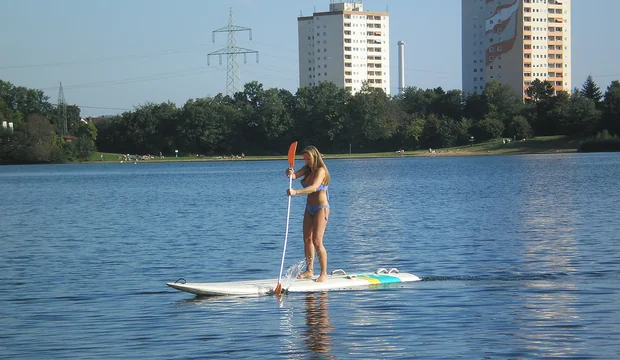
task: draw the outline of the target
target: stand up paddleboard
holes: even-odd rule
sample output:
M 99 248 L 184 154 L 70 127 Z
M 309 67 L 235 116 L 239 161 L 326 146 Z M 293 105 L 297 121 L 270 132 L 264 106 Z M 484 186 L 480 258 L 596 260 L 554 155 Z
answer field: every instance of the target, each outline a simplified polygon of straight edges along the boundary
M 335 270 L 328 276 L 328 280 L 324 282 L 317 282 L 312 279 L 295 279 L 292 283 L 285 291 L 290 292 L 315 292 L 333 290 L 343 290 L 366 289 L 388 287 L 394 284 L 409 282 L 420 281 L 419 277 L 415 275 L 407 273 L 401 273 L 394 268 L 389 270 L 385 269 L 380 269 L 373 273 L 367 273 L 347 274 L 342 270 Z M 182 281 L 167 283 L 168 286 L 178 290 L 198 295 L 206 296 L 241 295 L 265 295 L 273 293 L 278 283 L 278 279 L 271 279 L 267 280 L 242 281 L 228 282 L 200 283 L 189 283 Z

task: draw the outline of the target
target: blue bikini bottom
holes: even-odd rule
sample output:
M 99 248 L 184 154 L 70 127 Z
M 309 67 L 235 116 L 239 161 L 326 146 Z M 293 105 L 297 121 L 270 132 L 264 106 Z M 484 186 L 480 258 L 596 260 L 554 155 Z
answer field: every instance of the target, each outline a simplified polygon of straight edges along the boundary
M 314 216 L 319 210 L 324 209 L 328 209 L 330 208 L 329 204 L 327 205 L 323 205 L 313 206 L 308 204 L 306 205 L 306 209 L 310 214 L 310 215 Z M 326 220 L 327 218 L 327 211 L 326 213 Z

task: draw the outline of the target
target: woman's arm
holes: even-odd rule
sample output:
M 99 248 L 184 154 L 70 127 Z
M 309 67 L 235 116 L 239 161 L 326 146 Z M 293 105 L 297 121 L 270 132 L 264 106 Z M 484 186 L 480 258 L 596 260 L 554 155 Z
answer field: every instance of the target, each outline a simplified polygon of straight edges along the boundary
M 301 176 L 305 175 L 307 168 L 308 167 L 304 166 L 298 170 L 294 172 L 291 172 L 294 170 L 290 168 L 288 170 L 287 168 L 286 175 L 288 176 L 292 176 L 292 180 L 294 180 L 300 177 Z
M 316 173 L 314 177 L 313 182 L 312 184 L 304 188 L 297 190 L 292 190 L 291 195 L 295 196 L 293 195 L 309 194 L 314 193 L 319 187 L 323 181 L 326 173 L 324 168 L 320 167 L 322 168 L 317 169 Z

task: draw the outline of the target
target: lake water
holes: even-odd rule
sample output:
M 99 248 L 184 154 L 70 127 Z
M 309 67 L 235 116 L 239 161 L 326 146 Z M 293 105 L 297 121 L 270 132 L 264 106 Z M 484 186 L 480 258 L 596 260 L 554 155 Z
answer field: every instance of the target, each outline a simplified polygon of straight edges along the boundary
M 0 359 L 271 359 L 395 359 L 416 358 L 443 359 L 620 358 L 620 153 L 597 154 L 326 160 L 332 176 L 330 191 L 332 211 L 325 237 L 330 270 L 372 271 L 384 266 L 419 275 L 424 281 L 386 289 L 286 295 L 280 302 L 274 296 L 201 298 L 168 288 L 165 283 L 182 278 L 193 282 L 278 278 L 286 223 L 288 179 L 284 176 L 286 161 L 244 161 L 189 163 L 130 163 L 0 167 Z M 301 227 L 305 198 L 293 197 L 286 267 L 303 261 Z

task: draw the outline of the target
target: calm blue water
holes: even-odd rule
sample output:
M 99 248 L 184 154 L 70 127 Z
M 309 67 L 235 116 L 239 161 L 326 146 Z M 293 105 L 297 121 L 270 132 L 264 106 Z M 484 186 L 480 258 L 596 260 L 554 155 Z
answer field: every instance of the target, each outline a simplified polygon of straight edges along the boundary
M 332 212 L 325 239 L 331 270 L 373 271 L 380 267 L 395 267 L 422 277 L 424 281 L 391 289 L 287 295 L 281 302 L 271 296 L 248 298 L 198 298 L 168 288 L 164 283 L 184 278 L 190 281 L 207 281 L 276 278 L 280 267 L 287 208 L 285 161 L 198 163 L 146 163 L 0 167 L 0 359 L 180 359 L 199 358 L 382 359 L 413 358 L 443 359 L 620 358 L 620 157 L 619 153 L 522 156 L 336 160 L 327 161 L 333 180 L 330 190 Z M 304 197 L 294 197 L 286 265 L 290 267 L 303 259 L 301 232 Z

